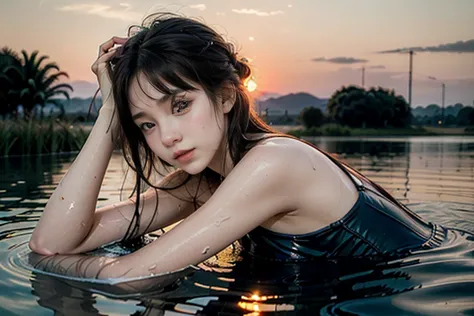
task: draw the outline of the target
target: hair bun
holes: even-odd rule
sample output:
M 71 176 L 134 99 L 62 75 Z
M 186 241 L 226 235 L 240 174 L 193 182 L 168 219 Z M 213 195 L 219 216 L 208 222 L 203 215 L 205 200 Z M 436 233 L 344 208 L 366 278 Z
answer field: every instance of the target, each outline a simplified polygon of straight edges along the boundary
M 248 60 L 244 57 L 239 60 L 236 57 L 234 66 L 237 72 L 237 73 L 241 80 L 244 80 L 250 77 L 251 75 L 251 70 L 249 66 L 248 65 Z

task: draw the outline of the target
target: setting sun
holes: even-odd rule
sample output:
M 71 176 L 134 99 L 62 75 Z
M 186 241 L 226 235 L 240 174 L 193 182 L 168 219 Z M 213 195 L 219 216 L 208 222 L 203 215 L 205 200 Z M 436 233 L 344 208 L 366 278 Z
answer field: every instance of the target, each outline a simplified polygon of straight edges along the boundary
M 255 91 L 257 87 L 257 84 L 253 77 L 249 78 L 245 83 L 245 85 L 248 91 L 251 92 Z

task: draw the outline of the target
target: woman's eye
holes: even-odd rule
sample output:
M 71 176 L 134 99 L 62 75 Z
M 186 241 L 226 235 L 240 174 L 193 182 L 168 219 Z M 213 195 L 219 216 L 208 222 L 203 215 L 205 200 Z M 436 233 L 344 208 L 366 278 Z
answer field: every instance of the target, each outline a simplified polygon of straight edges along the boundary
M 174 103 L 172 108 L 173 112 L 173 114 L 178 114 L 182 113 L 189 107 L 190 103 L 190 102 L 185 100 L 181 100 Z
M 155 124 L 147 122 L 140 124 L 140 129 L 146 131 L 154 127 L 155 125 Z

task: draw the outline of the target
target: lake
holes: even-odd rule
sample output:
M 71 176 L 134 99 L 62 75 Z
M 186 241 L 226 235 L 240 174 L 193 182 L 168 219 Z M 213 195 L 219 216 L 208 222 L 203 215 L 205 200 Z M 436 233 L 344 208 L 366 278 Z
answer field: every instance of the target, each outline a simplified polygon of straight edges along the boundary
M 370 267 L 361 262 L 337 266 L 330 262 L 323 262 L 309 266 L 269 266 L 264 263 L 243 260 L 238 245 L 233 245 L 198 267 L 157 280 L 154 287 L 138 293 L 133 291 L 134 285 L 119 287 L 55 277 L 32 271 L 24 258 L 29 250 L 27 244 L 31 234 L 51 193 L 71 164 L 75 154 L 55 156 L 0 158 L 0 315 L 258 315 L 262 312 L 272 312 L 278 315 L 294 315 L 405 314 L 474 315 L 474 247 L 456 241 L 441 249 L 406 260 Z M 319 137 L 309 140 L 324 150 L 333 153 L 382 186 L 425 219 L 474 233 L 474 136 L 447 137 L 387 137 L 383 138 Z M 114 153 L 99 196 L 99 206 L 126 198 L 132 182 L 124 180 L 126 169 L 120 154 Z M 118 245 L 111 245 L 99 250 L 108 254 L 127 253 Z

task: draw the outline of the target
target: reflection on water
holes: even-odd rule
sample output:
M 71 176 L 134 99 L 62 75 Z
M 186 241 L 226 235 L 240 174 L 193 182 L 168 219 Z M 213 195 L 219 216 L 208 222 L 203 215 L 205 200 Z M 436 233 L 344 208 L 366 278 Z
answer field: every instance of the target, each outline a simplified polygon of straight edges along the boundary
M 319 138 L 311 141 L 331 153 L 337 153 L 352 166 L 388 190 L 396 197 L 405 203 L 409 203 L 433 201 L 463 202 L 474 203 L 474 144 L 473 137 L 429 137 L 387 138 Z
M 198 270 L 193 269 L 155 279 L 146 284 L 132 283 L 110 286 L 64 279 L 31 272 L 24 262 L 29 237 L 51 193 L 73 160 L 73 156 L 49 156 L 0 159 L 0 315 L 51 315 L 52 311 L 58 315 L 178 315 L 258 315 L 271 311 L 280 314 L 314 315 L 381 314 L 431 314 L 452 315 L 458 313 L 474 316 L 474 241 L 466 243 L 470 237 L 460 232 L 453 232 L 448 243 L 442 247 L 429 252 L 416 254 L 405 260 L 378 263 L 346 260 L 347 262 L 322 261 L 309 264 L 289 265 L 264 262 L 248 257 L 236 244 L 211 259 Z M 325 137 L 312 140 L 318 146 L 339 156 L 360 171 L 380 184 L 424 217 L 444 225 L 474 232 L 474 137 L 426 137 L 366 139 Z M 132 185 L 124 180 L 124 163 L 117 153 L 112 159 L 99 196 L 99 205 L 117 201 L 129 193 Z M 100 250 L 115 253 L 117 244 Z

